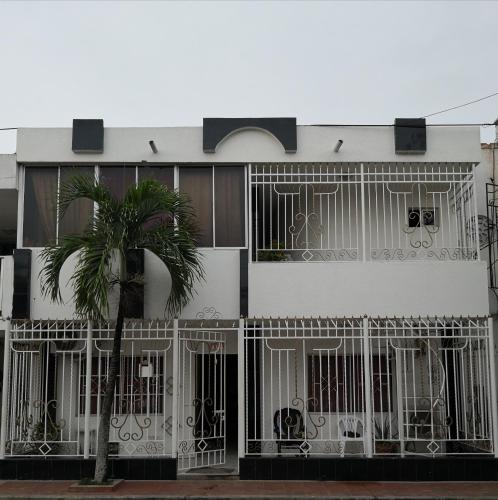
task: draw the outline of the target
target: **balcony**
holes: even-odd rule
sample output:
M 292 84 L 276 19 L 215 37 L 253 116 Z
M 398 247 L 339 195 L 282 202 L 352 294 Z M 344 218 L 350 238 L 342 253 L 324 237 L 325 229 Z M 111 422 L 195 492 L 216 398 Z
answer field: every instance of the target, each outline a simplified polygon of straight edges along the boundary
M 479 260 L 479 250 L 473 167 L 469 164 L 256 164 L 251 169 L 253 261 L 289 262 L 414 261 L 466 261 Z
M 340 315 L 433 315 L 488 314 L 488 300 L 485 263 L 480 258 L 473 166 L 468 164 L 259 164 L 251 167 L 252 260 L 249 266 L 249 315 L 290 317 Z

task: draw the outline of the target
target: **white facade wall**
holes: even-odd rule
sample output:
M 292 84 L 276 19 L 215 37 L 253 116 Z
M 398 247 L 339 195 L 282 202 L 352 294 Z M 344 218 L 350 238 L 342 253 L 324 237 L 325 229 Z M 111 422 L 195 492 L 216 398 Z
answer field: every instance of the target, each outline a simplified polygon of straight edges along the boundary
M 12 305 L 13 273 L 13 256 L 3 256 L 0 263 L 1 268 L 0 271 L 0 331 L 2 328 L 2 319 L 11 317 L 12 311 Z
M 124 128 L 104 128 L 104 152 L 100 154 L 74 154 L 71 148 L 72 128 L 19 128 L 17 139 L 17 159 L 19 163 L 132 163 L 150 162 L 155 163 L 232 163 L 269 162 L 477 162 L 481 161 L 479 127 L 427 127 L 427 153 L 420 155 L 396 155 L 394 148 L 394 134 L 392 125 L 384 127 L 297 126 L 297 153 L 285 153 L 282 145 L 267 133 L 256 130 L 247 130 L 235 133 L 219 144 L 216 153 L 204 153 L 202 146 L 202 127 Z M 345 141 L 338 154 L 333 149 L 339 138 Z M 153 139 L 159 152 L 154 154 L 147 143 Z
M 194 297 L 182 312 L 181 318 L 194 318 L 203 316 L 207 319 L 215 315 L 219 318 L 237 318 L 239 314 L 239 250 L 203 249 L 201 253 L 205 270 L 205 281 L 198 283 Z M 63 267 L 61 273 L 61 291 L 63 303 L 59 304 L 53 302 L 42 294 L 39 274 L 43 266 L 40 256 L 41 249 L 35 248 L 32 252 L 31 285 L 31 319 L 73 319 L 75 314 L 71 287 L 67 284 L 76 264 L 76 255 L 72 256 Z M 166 318 L 165 306 L 170 292 L 171 284 L 169 273 L 160 260 L 154 255 L 147 251 L 144 257 L 145 271 L 144 302 L 145 306 L 144 315 L 145 319 Z M 111 318 L 117 311 L 117 294 L 113 291 L 110 295 L 110 310 Z
M 488 301 L 486 267 L 485 262 L 377 262 L 317 263 L 280 262 L 276 263 L 250 263 L 249 282 L 249 317 L 360 316 L 364 314 L 374 316 L 434 316 L 487 315 L 489 311 Z
M 17 171 L 16 154 L 0 154 L 0 193 L 2 193 L 2 190 L 12 190 L 17 189 Z

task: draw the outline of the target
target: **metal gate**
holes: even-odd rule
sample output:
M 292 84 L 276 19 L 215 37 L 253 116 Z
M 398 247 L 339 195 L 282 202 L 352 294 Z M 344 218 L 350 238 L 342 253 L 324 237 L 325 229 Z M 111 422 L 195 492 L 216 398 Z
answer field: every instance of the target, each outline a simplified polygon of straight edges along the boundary
M 180 327 L 179 332 L 179 374 L 178 425 L 178 471 L 186 471 L 192 469 L 224 464 L 226 451 L 225 420 L 226 396 L 226 383 L 225 332 L 216 330 Z
M 384 388 L 385 396 L 377 395 L 374 387 L 373 403 L 375 452 L 383 454 L 414 454 L 437 455 L 491 453 L 493 449 L 492 438 L 491 370 L 489 362 L 488 326 L 486 319 L 478 318 L 443 319 L 400 318 L 396 319 L 370 319 L 370 349 L 373 380 L 381 380 L 379 387 Z

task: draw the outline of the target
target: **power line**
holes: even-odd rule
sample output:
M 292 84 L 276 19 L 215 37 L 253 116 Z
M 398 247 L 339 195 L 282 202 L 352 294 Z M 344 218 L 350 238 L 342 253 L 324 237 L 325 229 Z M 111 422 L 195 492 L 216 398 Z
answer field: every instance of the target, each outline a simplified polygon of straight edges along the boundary
M 0 128 L 0 131 L 11 130 L 16 130 L 19 128 L 17 127 L 11 127 L 9 128 Z
M 452 107 L 426 115 L 422 118 L 428 118 L 428 117 L 444 113 L 449 111 L 467 106 L 484 100 L 498 95 L 498 91 L 494 93 L 472 101 L 456 106 Z
M 298 126 L 328 127 L 391 127 L 395 125 L 393 123 L 379 124 L 366 124 L 361 124 L 298 124 Z M 471 126 L 482 127 L 493 126 L 495 123 L 448 123 L 444 124 L 427 124 L 426 127 L 454 127 Z

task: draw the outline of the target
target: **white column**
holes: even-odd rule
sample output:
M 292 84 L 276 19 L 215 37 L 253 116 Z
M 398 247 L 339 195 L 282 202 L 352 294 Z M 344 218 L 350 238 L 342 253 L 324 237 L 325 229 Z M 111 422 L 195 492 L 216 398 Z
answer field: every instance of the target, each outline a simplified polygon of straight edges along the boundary
M 363 319 L 363 356 L 364 376 L 365 398 L 365 425 L 364 429 L 365 435 L 365 453 L 370 459 L 373 455 L 372 448 L 373 439 L 372 430 L 373 415 L 372 406 L 371 381 L 370 350 L 368 320 L 365 316 Z
M 252 247 L 253 243 L 252 238 L 252 229 L 254 222 L 252 219 L 252 188 L 251 182 L 252 166 L 250 162 L 246 168 L 246 191 L 247 201 L 245 205 L 246 207 L 246 242 L 248 249 L 248 262 L 251 263 L 252 261 Z
M 490 377 L 490 401 L 492 416 L 492 431 L 494 450 L 494 456 L 498 459 L 498 417 L 497 398 L 496 379 L 495 356 L 493 325 L 493 318 L 488 318 L 488 347 L 489 355 Z
M 398 424 L 398 431 L 400 442 L 400 448 L 401 456 L 405 457 L 404 427 L 403 403 L 402 396 L 402 376 L 401 361 L 402 357 L 399 349 L 396 349 L 396 380 L 397 402 Z
M 365 197 L 365 188 L 364 171 L 364 167 L 363 162 L 360 167 L 361 194 L 361 215 L 362 219 L 361 223 L 362 235 L 362 261 L 366 262 L 367 258 L 366 257 L 366 220 Z
M 93 333 L 91 320 L 88 320 L 87 328 L 86 349 L 86 361 L 85 384 L 85 402 L 84 425 L 84 444 L 83 448 L 84 452 L 84 458 L 88 459 L 90 455 L 90 429 L 91 407 L 91 385 L 92 363 Z
M 239 458 L 245 457 L 245 395 L 244 391 L 245 383 L 244 385 L 245 375 L 244 364 L 245 354 L 245 341 L 244 337 L 245 333 L 245 321 L 242 317 L 239 321 L 238 336 L 238 454 Z
M 10 355 L 11 351 L 10 344 L 10 333 L 11 325 L 9 319 L 6 323 L 4 342 L 4 352 L 3 375 L 2 405 L 1 411 L 0 430 L 0 459 L 4 459 L 5 457 L 6 438 L 7 430 L 8 408 L 8 395 L 10 388 Z
M 178 413 L 178 409 L 179 367 L 179 334 L 178 319 L 175 318 L 173 322 L 173 371 L 172 390 L 173 390 L 172 399 L 172 457 L 176 459 L 177 456 Z

